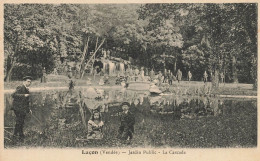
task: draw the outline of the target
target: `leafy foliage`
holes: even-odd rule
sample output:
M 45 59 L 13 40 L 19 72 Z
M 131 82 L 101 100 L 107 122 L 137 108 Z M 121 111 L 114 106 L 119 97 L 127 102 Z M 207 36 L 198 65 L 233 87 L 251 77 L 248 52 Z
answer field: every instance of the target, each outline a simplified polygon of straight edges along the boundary
M 194 80 L 201 80 L 202 75 L 202 71 L 213 72 L 217 81 L 219 72 L 225 73 L 225 82 L 241 82 L 252 83 L 256 82 L 257 60 L 257 5 L 248 3 L 230 4 L 168 4 L 117 4 L 119 5 L 110 4 L 5 4 L 4 9 L 4 16 L 5 20 L 4 27 L 5 69 L 6 76 L 6 80 L 22 78 L 19 70 L 38 78 L 41 74 L 41 68 L 46 67 L 47 73 L 50 73 L 61 57 L 68 61 L 81 62 L 84 47 L 88 38 L 90 39 L 88 52 L 93 51 L 96 45 L 96 40 L 106 38 L 103 48 L 110 49 L 114 55 L 125 59 L 130 57 L 134 58 L 136 65 L 151 67 L 156 67 L 159 71 L 163 68 L 169 69 L 175 72 L 177 68 L 182 70 L 184 74 L 192 70 Z M 168 59 L 160 57 L 164 53 Z M 88 53 L 85 61 L 91 57 Z

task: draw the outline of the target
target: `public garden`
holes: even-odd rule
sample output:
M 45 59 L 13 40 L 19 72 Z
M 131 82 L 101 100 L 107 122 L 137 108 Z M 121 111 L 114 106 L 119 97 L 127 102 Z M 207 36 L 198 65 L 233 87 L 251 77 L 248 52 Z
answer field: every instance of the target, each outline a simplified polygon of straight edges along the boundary
M 4 4 L 4 22 L 5 76 L 4 91 L 5 99 L 4 122 L 4 142 L 6 148 L 29 147 L 53 147 L 57 148 L 74 147 L 187 147 L 195 148 L 238 147 L 257 147 L 257 23 L 256 4 L 119 4 L 91 4 Z M 33 80 L 30 89 L 30 107 L 32 114 L 26 117 L 24 130 L 25 138 L 23 142 L 14 142 L 12 138 L 15 121 L 15 115 L 11 109 L 13 100 L 11 95 L 17 86 L 22 84 L 22 78 L 27 75 L 32 76 Z M 116 137 L 118 132 L 122 110 L 119 106 L 124 102 L 128 102 L 135 119 L 133 138 L 128 144 L 123 143 Z M 89 128 L 88 122 L 96 109 L 101 114 L 104 125 L 102 131 L 102 139 L 88 139 Z

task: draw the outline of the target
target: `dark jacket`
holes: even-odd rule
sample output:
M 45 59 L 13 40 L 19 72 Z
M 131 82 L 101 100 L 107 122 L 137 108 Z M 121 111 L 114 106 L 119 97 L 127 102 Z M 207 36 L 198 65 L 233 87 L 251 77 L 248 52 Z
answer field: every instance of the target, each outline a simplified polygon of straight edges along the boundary
M 13 108 L 11 109 L 18 111 L 25 112 L 29 112 L 29 97 L 25 97 L 25 94 L 29 94 L 29 90 L 23 85 L 21 85 L 17 87 L 15 91 L 12 95 L 13 99 L 14 97 L 13 104 Z
M 125 132 L 125 130 L 131 130 L 129 131 L 134 132 L 135 117 L 134 116 L 129 110 L 127 114 L 123 113 L 121 115 L 121 119 L 120 117 L 121 123 L 121 128 L 123 127 Z

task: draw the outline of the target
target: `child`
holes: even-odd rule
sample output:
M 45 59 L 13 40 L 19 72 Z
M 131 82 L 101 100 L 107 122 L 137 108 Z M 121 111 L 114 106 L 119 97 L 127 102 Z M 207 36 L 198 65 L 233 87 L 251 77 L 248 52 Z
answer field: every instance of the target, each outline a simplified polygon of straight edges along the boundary
M 100 86 L 104 85 L 104 76 L 101 76 L 100 78 L 99 85 L 102 85 Z
M 87 83 L 86 81 L 87 85 L 91 85 L 92 83 L 91 82 L 91 78 L 87 78 Z
M 115 84 L 117 85 L 121 84 L 120 78 L 120 74 L 118 72 L 118 75 L 117 75 Z
M 133 114 L 129 111 L 130 105 L 128 102 L 123 102 L 125 103 L 122 103 L 121 107 L 123 111 L 120 118 L 121 124 L 119 128 L 118 134 L 118 138 L 124 141 L 129 141 L 130 144 L 130 142 L 133 137 L 134 130 L 135 118 Z
M 87 139 L 101 139 L 103 138 L 102 129 L 104 124 L 102 120 L 101 119 L 101 115 L 99 111 L 94 111 L 92 115 L 90 120 L 88 122 L 88 132 Z
M 110 75 L 106 74 L 104 76 L 104 84 L 110 84 L 109 80 L 109 76 Z

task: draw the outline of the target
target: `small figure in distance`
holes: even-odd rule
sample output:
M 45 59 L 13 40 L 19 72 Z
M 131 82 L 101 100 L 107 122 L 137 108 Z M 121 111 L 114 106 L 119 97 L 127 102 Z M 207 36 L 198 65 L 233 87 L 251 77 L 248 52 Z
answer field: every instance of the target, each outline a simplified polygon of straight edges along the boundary
M 172 83 L 174 79 L 174 74 L 173 76 L 172 72 L 170 72 L 169 79 L 169 85 L 172 85 Z
M 92 84 L 91 79 L 92 78 L 87 78 L 87 82 L 86 83 L 87 85 L 91 85 Z
M 72 70 L 70 66 L 68 66 L 68 72 L 67 70 L 68 74 L 68 77 L 71 78 L 72 78 Z
M 41 83 L 46 83 L 47 81 L 46 75 L 47 76 L 45 68 L 45 66 L 42 71 Z
M 176 77 L 177 77 L 178 82 L 179 84 L 182 78 L 182 71 L 181 73 L 180 69 L 178 69 Z
M 158 81 L 159 81 L 158 85 L 160 86 L 162 82 L 163 78 L 163 76 L 161 72 L 162 71 L 159 71 L 158 76 Z
M 144 69 L 145 68 L 141 67 L 140 76 L 141 74 L 141 80 L 144 81 L 145 80 L 144 73 Z
M 223 72 L 220 73 L 221 83 L 224 83 L 224 76 Z
M 192 74 L 189 70 L 187 75 L 188 79 L 189 83 L 190 82 L 192 77 Z
M 56 75 L 58 75 L 58 72 L 56 66 L 53 70 L 53 74 Z
M 203 80 L 205 84 L 207 81 L 208 75 L 206 71 L 205 71 L 203 75 Z
M 139 73 L 140 75 L 138 67 L 136 67 L 135 72 L 135 81 L 139 80 L 138 79 Z
M 153 81 L 155 73 L 154 72 L 153 67 L 152 70 L 150 72 L 150 80 Z

